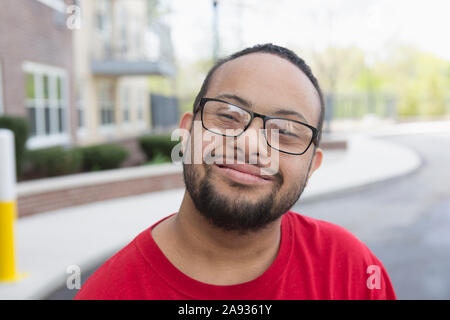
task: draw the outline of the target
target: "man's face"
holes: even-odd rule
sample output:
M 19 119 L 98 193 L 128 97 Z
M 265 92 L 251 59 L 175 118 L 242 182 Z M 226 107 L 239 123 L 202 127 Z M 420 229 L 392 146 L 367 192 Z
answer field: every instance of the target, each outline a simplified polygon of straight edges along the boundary
M 224 166 L 220 164 L 209 164 L 205 161 L 200 164 L 184 164 L 184 176 L 187 189 L 197 209 L 215 226 L 229 231 L 233 230 L 243 233 L 260 230 L 280 217 L 295 204 L 302 192 L 310 175 L 320 165 L 322 154 L 320 149 L 314 150 L 314 145 L 310 146 L 307 152 L 301 155 L 292 155 L 277 151 L 269 146 L 260 133 L 264 123 L 261 118 L 256 118 L 242 135 L 232 139 L 216 136 L 211 142 L 199 137 L 199 130 L 192 130 L 187 152 L 213 155 L 215 160 L 220 159 L 227 164 L 233 159 L 236 166 Z M 316 90 L 308 78 L 298 67 L 286 60 L 272 54 L 260 53 L 252 53 L 228 62 L 218 68 L 212 78 L 205 97 L 224 100 L 260 114 L 280 117 L 300 121 L 316 127 L 320 112 L 320 101 Z M 195 115 L 194 121 L 200 121 L 201 111 Z M 200 132 L 204 136 L 209 133 L 202 128 Z M 272 173 L 264 176 L 264 169 Z M 243 101 L 249 103 L 245 107 Z M 302 114 L 303 119 L 296 114 Z M 242 165 L 242 160 L 248 164 Z

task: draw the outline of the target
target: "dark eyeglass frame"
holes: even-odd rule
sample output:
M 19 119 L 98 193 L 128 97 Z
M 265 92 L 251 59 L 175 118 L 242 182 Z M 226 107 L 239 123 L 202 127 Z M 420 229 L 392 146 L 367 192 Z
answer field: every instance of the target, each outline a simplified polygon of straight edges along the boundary
M 276 150 L 287 154 L 294 155 L 300 155 L 304 154 L 308 150 L 312 143 L 317 144 L 318 129 L 306 123 L 299 121 L 285 118 L 281 117 L 277 117 L 260 114 L 249 110 L 233 103 L 219 99 L 213 98 L 201 98 L 198 108 L 195 113 L 201 110 L 201 117 L 202 127 L 206 130 L 215 134 L 227 137 L 238 137 L 244 133 L 248 128 L 251 124 L 254 118 L 260 117 L 263 121 L 264 136 L 267 143 L 270 147 Z M 266 121 L 273 119 L 278 119 L 290 121 L 300 124 L 309 128 L 312 132 L 312 136 L 311 140 L 305 150 L 301 153 L 294 153 L 286 151 L 281 150 L 272 146 L 269 142 L 266 135 Z M 239 135 L 231 135 L 221 134 L 213 131 L 207 128 L 204 123 L 203 118 L 203 113 L 205 104 L 209 101 L 215 101 L 228 104 L 238 108 L 248 113 L 251 117 L 248 123 Z

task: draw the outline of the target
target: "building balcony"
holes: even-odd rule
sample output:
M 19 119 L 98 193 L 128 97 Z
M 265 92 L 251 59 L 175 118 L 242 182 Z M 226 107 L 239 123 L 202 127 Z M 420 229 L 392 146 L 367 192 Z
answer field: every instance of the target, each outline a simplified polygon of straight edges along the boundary
M 150 27 L 143 25 L 141 29 L 137 30 L 125 28 L 126 24 L 112 24 L 110 29 L 94 32 L 90 45 L 90 58 L 91 70 L 94 75 L 117 76 L 140 75 L 150 75 L 175 76 L 175 71 L 174 56 L 169 27 L 159 23 L 155 23 Z
M 151 75 L 175 76 L 174 66 L 171 64 L 163 61 L 141 60 L 132 60 L 108 58 L 102 59 L 91 59 L 91 70 L 94 75 L 111 76 Z

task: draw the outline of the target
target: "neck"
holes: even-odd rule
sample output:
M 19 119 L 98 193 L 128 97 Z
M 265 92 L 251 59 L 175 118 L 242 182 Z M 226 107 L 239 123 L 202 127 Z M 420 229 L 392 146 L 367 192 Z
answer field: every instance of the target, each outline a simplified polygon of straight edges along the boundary
M 186 191 L 178 214 L 174 216 L 172 227 L 179 246 L 183 247 L 184 251 L 193 254 L 199 259 L 210 262 L 216 266 L 221 265 L 229 265 L 231 260 L 235 264 L 243 265 L 250 264 L 260 261 L 273 262 L 278 251 L 281 235 L 281 217 L 277 220 L 261 230 L 244 234 L 234 231 L 225 231 L 211 224 L 207 220 L 196 208 L 188 192 Z

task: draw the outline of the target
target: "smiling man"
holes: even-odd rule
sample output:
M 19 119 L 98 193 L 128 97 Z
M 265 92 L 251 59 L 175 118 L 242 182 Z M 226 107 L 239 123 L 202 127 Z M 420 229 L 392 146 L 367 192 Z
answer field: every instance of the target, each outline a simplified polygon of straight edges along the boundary
M 270 44 L 265 44 L 246 49 L 218 62 L 209 72 L 195 101 L 193 112 L 183 114 L 179 127 L 191 133 L 182 140 L 184 158 L 183 169 L 186 191 L 179 211 L 159 221 L 136 237 L 132 242 L 111 258 L 92 275 L 77 295 L 76 299 L 396 299 L 395 294 L 388 276 L 382 264 L 361 241 L 342 227 L 289 211 L 300 197 L 310 177 L 321 165 L 323 154 L 319 147 L 324 115 L 324 104 L 319 84 L 304 61 L 288 49 Z M 200 163 L 186 161 L 198 154 L 202 154 Z

